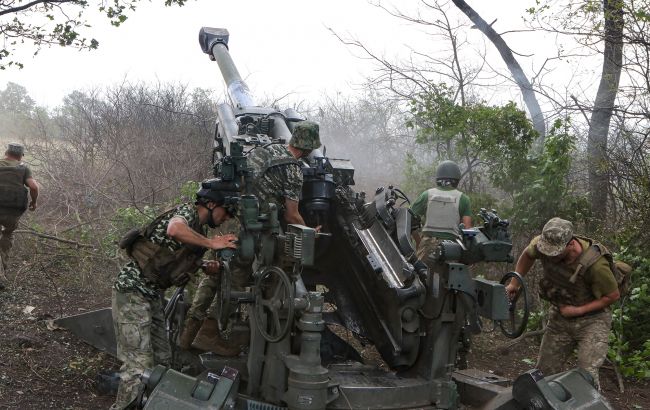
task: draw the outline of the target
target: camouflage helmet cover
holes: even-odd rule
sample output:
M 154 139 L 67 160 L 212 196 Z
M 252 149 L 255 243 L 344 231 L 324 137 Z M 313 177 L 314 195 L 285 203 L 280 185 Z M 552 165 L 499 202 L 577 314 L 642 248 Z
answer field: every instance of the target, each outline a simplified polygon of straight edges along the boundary
M 554 217 L 547 222 L 543 228 L 540 238 L 536 246 L 538 251 L 544 255 L 549 256 L 556 256 L 562 253 L 573 237 L 573 224 L 569 221 L 562 219 L 558 217 Z
M 292 136 L 288 144 L 299 149 L 309 150 L 318 149 L 321 145 L 319 134 L 319 126 L 317 123 L 310 121 L 301 121 L 296 123 Z
M 459 181 L 461 178 L 461 172 L 459 167 L 454 161 L 446 160 L 438 165 L 436 172 L 436 180 L 443 179 L 450 179 Z

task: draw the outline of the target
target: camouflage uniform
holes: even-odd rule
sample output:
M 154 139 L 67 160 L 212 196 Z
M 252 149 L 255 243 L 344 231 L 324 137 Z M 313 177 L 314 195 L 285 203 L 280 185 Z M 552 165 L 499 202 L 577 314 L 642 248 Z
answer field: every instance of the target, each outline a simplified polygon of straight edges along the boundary
M 549 320 L 542 341 L 536 366 L 545 374 L 550 375 L 561 372 L 575 349 L 577 354 L 577 366 L 586 370 L 591 374 L 597 387 L 599 385 L 599 376 L 598 371 L 605 359 L 608 349 L 608 338 L 612 319 L 612 315 L 609 309 L 594 315 L 575 318 L 564 318 L 556 307 L 552 307 L 549 312 Z
M 155 364 L 169 364 L 171 357 L 171 351 L 165 331 L 162 301 L 162 289 L 156 284 L 146 279 L 137 263 L 132 260 L 121 269 L 113 286 L 112 305 L 113 320 L 117 342 L 117 356 L 123 363 L 121 370 L 121 378 L 116 399 L 111 409 L 125 409 L 136 399 L 141 386 L 140 376 L 146 368 L 151 368 Z M 177 217 L 184 218 L 191 227 L 198 218 L 196 207 L 190 204 L 184 204 L 162 219 L 154 228 L 149 240 L 172 251 L 180 249 L 183 245 L 166 234 L 168 224 L 171 219 Z
M 18 222 L 25 209 L 3 208 L 0 204 L 0 259 L 2 259 L 2 268 L 6 269 L 8 263 L 10 251 L 13 245 L 13 231 L 18 227 Z M 5 178 L 13 180 L 17 178 L 22 178 L 23 185 L 26 185 L 28 179 L 33 177 L 27 165 L 20 161 L 11 159 L 0 159 L 0 178 L 4 179 L 0 181 L 0 185 L 6 182 Z M 20 179 L 12 183 L 20 184 Z M 0 282 L 4 279 L 0 276 Z
M 540 297 L 551 302 L 548 324 L 540 348 L 537 366 L 543 372 L 550 375 L 562 371 L 574 349 L 577 350 L 577 365 L 587 371 L 593 376 L 595 384 L 599 386 L 598 370 L 604 361 L 608 350 L 608 338 L 612 317 L 611 309 L 607 308 L 578 317 L 567 318 L 560 314 L 559 307 L 563 305 L 581 306 L 616 291 L 619 287 L 605 257 L 601 257 L 591 266 L 583 272 L 579 263 L 579 257 L 570 265 L 556 259 L 564 250 L 571 240 L 577 240 L 584 253 L 591 243 L 585 238 L 574 236 L 572 224 L 559 218 L 553 218 L 545 226 L 541 235 L 534 238 L 525 251 L 530 258 L 542 260 L 544 275 L 540 282 Z
M 303 177 L 301 167 L 297 161 L 289 161 L 278 166 L 267 167 L 268 162 L 283 158 L 288 159 L 293 158 L 287 148 L 282 145 L 275 144 L 265 148 L 259 147 L 253 150 L 248 159 L 248 164 L 257 170 L 266 171 L 257 176 L 252 192 L 258 199 L 262 210 L 268 209 L 268 204 L 273 203 L 277 204 L 280 216 L 284 208 L 285 199 L 298 201 L 301 193 Z M 207 317 L 216 319 L 219 312 L 219 297 L 217 291 L 220 281 L 220 277 L 206 276 L 201 280 L 194 297 L 191 307 L 188 311 L 188 316 L 201 321 Z M 240 266 L 234 265 L 230 267 L 232 272 L 233 289 L 240 290 L 247 285 L 250 278 L 251 270 L 250 265 Z M 235 231 L 240 230 L 238 225 Z

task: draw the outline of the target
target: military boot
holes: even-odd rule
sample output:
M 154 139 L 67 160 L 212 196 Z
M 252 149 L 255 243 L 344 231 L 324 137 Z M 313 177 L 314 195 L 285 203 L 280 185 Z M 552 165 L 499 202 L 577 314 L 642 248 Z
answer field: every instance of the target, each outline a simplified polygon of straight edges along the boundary
M 198 333 L 202 323 L 200 320 L 191 317 L 186 320 L 182 333 L 179 338 L 178 344 L 181 349 L 185 350 L 189 350 L 191 346 L 192 342 Z
M 222 356 L 237 356 L 241 351 L 242 344 L 247 344 L 249 337 L 242 337 L 240 333 L 233 333 L 230 338 L 226 340 L 220 336 L 216 319 L 206 318 L 201 327 L 191 346 L 191 347 L 199 350 L 212 352 Z

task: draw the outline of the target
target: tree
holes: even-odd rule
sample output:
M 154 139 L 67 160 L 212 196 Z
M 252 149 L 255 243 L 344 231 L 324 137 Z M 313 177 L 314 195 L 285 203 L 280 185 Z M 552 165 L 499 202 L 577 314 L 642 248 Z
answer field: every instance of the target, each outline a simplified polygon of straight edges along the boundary
M 90 26 L 85 18 L 88 7 L 95 7 L 109 19 L 111 25 L 118 27 L 127 20 L 129 13 L 135 11 L 136 6 L 141 0 L 0 0 L 0 30 L 3 46 L 0 50 L 0 69 L 5 69 L 10 66 L 24 67 L 22 63 L 12 57 L 18 47 L 24 47 L 24 43 L 31 44 L 35 49 L 35 55 L 43 46 L 58 45 L 90 50 L 98 48 L 99 42 L 94 38 L 88 38 L 87 30 Z M 166 6 L 176 5 L 183 6 L 187 0 L 163 0 Z
M 623 31 L 624 25 L 622 0 L 604 0 L 603 14 L 604 20 L 604 46 L 602 72 L 589 126 L 588 141 L 589 181 L 590 200 L 593 214 L 596 220 L 604 221 L 607 216 L 607 205 L 609 180 L 607 170 L 607 152 L 609 129 L 619 85 L 622 67 L 623 45 Z
M 473 9 L 463 0 L 451 0 L 475 25 L 496 47 L 511 73 L 514 80 L 520 88 L 524 102 L 529 112 L 533 122 L 534 127 L 541 137 L 542 141 L 546 133 L 546 129 L 545 120 L 543 115 L 532 85 L 511 50 L 501 36 L 494 29 L 491 24 L 489 24 Z
M 19 141 L 41 134 L 34 128 L 34 118 L 40 115 L 40 109 L 36 105 L 34 101 L 29 95 L 25 87 L 15 83 L 9 82 L 4 90 L 0 90 L 0 136 Z
M 633 1 L 615 0 L 604 0 L 600 1 L 582 0 L 582 1 L 558 4 L 548 1 L 538 3 L 537 7 L 530 8 L 528 12 L 533 18 L 533 28 L 549 31 L 561 36 L 567 37 L 576 42 L 582 49 L 576 56 L 581 61 L 588 57 L 590 49 L 594 55 L 602 55 L 602 62 L 598 88 L 593 103 L 580 104 L 577 97 L 572 97 L 588 123 L 587 150 L 588 189 L 593 219 L 592 228 L 600 227 L 608 218 L 607 206 L 611 190 L 608 172 L 608 140 L 610 132 L 610 122 L 617 109 L 616 105 L 621 75 L 624 65 L 624 45 L 626 40 L 625 25 L 633 25 L 631 21 L 626 23 L 626 15 L 633 20 L 647 19 L 647 11 Z M 636 7 L 643 11 L 640 16 Z
M 522 184 L 520 177 L 528 166 L 527 153 L 537 134 L 523 112 L 512 102 L 502 106 L 489 106 L 483 102 L 475 102 L 462 105 L 453 101 L 453 92 L 442 84 L 417 96 L 411 101 L 411 111 L 414 118 L 406 124 L 416 129 L 416 141 L 420 144 L 427 146 L 438 153 L 438 157 L 454 159 L 466 164 L 468 192 L 474 192 L 481 175 L 486 175 L 493 184 L 504 191 L 512 193 Z M 470 170 L 481 170 L 485 172 L 469 173 Z

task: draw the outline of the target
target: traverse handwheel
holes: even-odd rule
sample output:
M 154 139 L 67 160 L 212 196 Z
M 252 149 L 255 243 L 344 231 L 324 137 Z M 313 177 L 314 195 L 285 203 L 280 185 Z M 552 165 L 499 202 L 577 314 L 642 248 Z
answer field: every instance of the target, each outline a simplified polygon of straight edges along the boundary
M 506 286 L 514 280 L 519 285 L 518 290 L 508 301 L 508 319 L 500 321 L 499 325 L 503 334 L 509 338 L 516 338 L 522 335 L 526 328 L 529 316 L 529 302 L 526 287 L 522 277 L 516 272 L 509 272 L 501 279 L 500 283 Z

